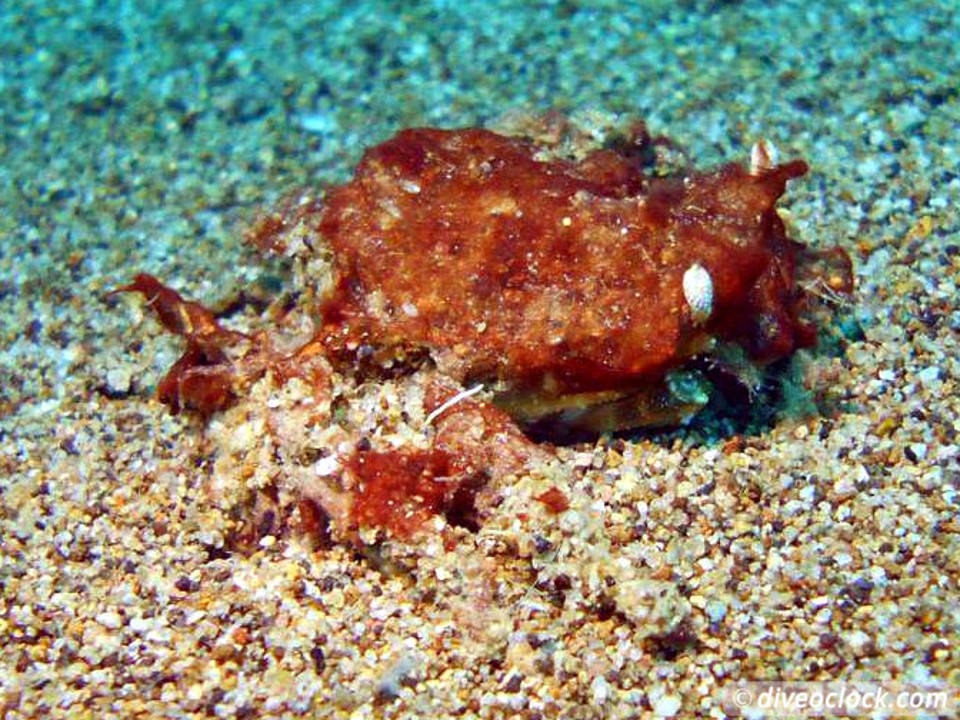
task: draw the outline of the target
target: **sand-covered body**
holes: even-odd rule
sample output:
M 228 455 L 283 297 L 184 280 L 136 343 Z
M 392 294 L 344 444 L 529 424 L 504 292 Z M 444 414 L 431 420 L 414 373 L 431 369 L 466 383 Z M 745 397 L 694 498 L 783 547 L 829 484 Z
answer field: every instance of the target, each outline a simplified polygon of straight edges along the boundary
M 757 365 L 781 359 L 815 340 L 815 329 L 803 318 L 807 293 L 797 278 L 815 276 L 830 290 L 850 289 L 849 261 L 842 252 L 813 254 L 788 237 L 774 205 L 790 179 L 806 171 L 802 160 L 778 166 L 760 148 L 748 169 L 732 163 L 710 172 L 655 173 L 649 163 L 650 138 L 642 131 L 625 137 L 618 150 L 595 149 L 570 158 L 547 144 L 481 130 L 409 129 L 366 152 L 352 180 L 319 196 L 301 195 L 259 220 L 250 233 L 255 243 L 296 258 L 301 291 L 294 316 L 310 320 L 293 344 L 264 329 L 246 335 L 223 328 L 212 313 L 142 273 L 121 290 L 142 292 L 168 329 L 186 338 L 187 350 L 158 385 L 158 394 L 172 409 L 231 414 L 230 426 L 257 425 L 276 446 L 267 455 L 284 458 L 282 472 L 264 474 L 262 453 L 238 471 L 218 471 L 218 477 L 256 474 L 283 518 L 299 501 L 301 524 L 313 527 L 309 518 L 326 518 L 337 537 L 352 538 L 362 528 L 385 527 L 401 538 L 415 534 L 431 517 L 442 515 L 451 526 L 477 528 L 499 501 L 497 488 L 529 474 L 541 478 L 531 498 L 555 511 L 569 502 L 551 469 L 553 454 L 526 438 L 517 424 L 536 434 L 547 425 L 592 433 L 674 422 L 700 409 L 707 399 L 685 391 L 676 381 L 692 358 L 735 352 Z M 405 446 L 353 447 L 333 407 L 360 393 L 346 386 L 376 376 L 378 366 L 406 379 L 412 405 L 400 422 L 418 427 Z M 409 361 L 429 356 L 436 367 Z
M 566 419 L 592 430 L 616 429 L 672 417 L 661 384 L 665 374 L 717 340 L 738 343 L 759 363 L 779 359 L 814 341 L 814 329 L 801 318 L 804 297 L 795 274 L 804 247 L 788 238 L 775 206 L 788 180 L 806 172 L 802 161 L 749 169 L 733 163 L 712 171 L 656 176 L 641 162 L 649 139 L 644 133 L 628 138 L 619 151 L 599 149 L 578 160 L 551 157 L 549 147 L 485 130 L 410 129 L 367 151 L 349 183 L 329 189 L 320 200 L 295 204 L 259 223 L 253 238 L 262 245 L 282 250 L 292 234 L 331 255 L 334 272 L 319 301 L 322 342 L 333 355 L 350 359 L 391 348 L 428 350 L 442 372 L 463 383 L 485 382 L 500 391 L 499 402 L 523 422 L 564 411 Z M 710 293 L 698 308 L 689 281 L 693 275 Z M 832 280 L 844 289 L 849 275 Z

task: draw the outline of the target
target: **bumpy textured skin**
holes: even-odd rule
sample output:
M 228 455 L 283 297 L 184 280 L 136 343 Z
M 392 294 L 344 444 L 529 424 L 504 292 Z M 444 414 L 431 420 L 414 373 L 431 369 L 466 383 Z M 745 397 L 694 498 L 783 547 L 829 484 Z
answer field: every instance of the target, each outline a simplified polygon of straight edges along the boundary
M 807 171 L 802 160 L 783 164 L 753 175 L 736 163 L 682 177 L 657 178 L 646 175 L 634 155 L 598 150 L 580 162 L 538 159 L 538 146 L 481 129 L 454 130 L 410 129 L 367 151 L 350 182 L 327 191 L 324 200 L 277 217 L 261 228 L 259 243 L 270 246 L 292 223 L 304 223 L 333 252 L 335 284 L 322 305 L 323 343 L 336 354 L 364 347 L 427 347 L 445 372 L 462 381 L 498 379 L 510 387 L 555 396 L 636 386 L 656 379 L 700 349 L 709 335 L 742 343 L 759 362 L 776 360 L 813 341 L 815 333 L 799 316 L 802 297 L 793 277 L 801 246 L 788 238 L 774 206 L 789 180 Z M 683 275 L 694 263 L 705 267 L 713 281 L 713 312 L 705 322 L 695 322 L 681 288 Z

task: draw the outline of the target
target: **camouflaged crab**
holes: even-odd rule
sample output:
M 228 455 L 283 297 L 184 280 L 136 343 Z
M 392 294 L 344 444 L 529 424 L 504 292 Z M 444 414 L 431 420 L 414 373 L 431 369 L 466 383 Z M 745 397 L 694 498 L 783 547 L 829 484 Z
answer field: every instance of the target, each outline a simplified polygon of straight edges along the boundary
M 849 259 L 839 250 L 814 253 L 788 237 L 775 205 L 789 181 L 807 171 L 801 160 L 777 164 L 768 143 L 755 146 L 749 168 L 733 163 L 708 172 L 656 167 L 653 141 L 639 123 L 604 148 L 579 149 L 569 126 L 550 115 L 531 137 L 512 137 L 485 130 L 408 129 L 365 153 L 351 181 L 319 194 L 299 194 L 257 222 L 250 235 L 259 246 L 297 259 L 306 301 L 319 319 L 316 336 L 301 353 L 321 353 L 339 366 L 374 365 L 427 353 L 441 373 L 466 386 L 481 383 L 495 392 L 495 402 L 524 426 L 558 425 L 593 432 L 675 422 L 700 409 L 706 398 L 684 389 L 679 370 L 692 358 L 735 346 L 760 365 L 783 358 L 815 341 L 815 328 L 804 317 L 809 299 L 798 278 L 814 276 L 838 293 L 852 288 Z M 164 324 L 188 337 L 190 349 L 161 385 L 161 393 L 175 409 L 185 405 L 208 413 L 224 406 L 236 391 L 237 380 L 267 362 L 238 364 L 223 349 L 238 342 L 237 334 L 219 330 L 210 317 L 203 337 L 171 319 Z M 128 288 L 160 299 L 159 307 L 198 309 L 143 275 Z
M 817 296 L 851 291 L 851 262 L 840 249 L 813 252 L 789 238 L 775 205 L 789 181 L 807 171 L 802 160 L 779 164 L 769 143 L 755 145 L 748 168 L 734 163 L 702 173 L 675 159 L 668 141 L 651 138 L 640 123 L 599 143 L 558 116 L 549 115 L 502 135 L 488 130 L 408 129 L 365 153 L 351 181 L 318 194 L 298 193 L 254 223 L 249 236 L 261 248 L 292 258 L 298 281 L 297 318 L 313 317 L 310 333 L 286 348 L 267 330 L 244 334 L 223 328 L 213 313 L 142 273 L 120 291 L 141 292 L 167 329 L 185 338 L 188 348 L 158 385 L 158 395 L 175 413 L 185 408 L 209 416 L 225 410 L 213 486 L 225 477 L 243 505 L 251 492 L 273 509 L 264 516 L 286 519 L 315 537 L 327 534 L 355 540 L 364 528 L 387 528 L 397 537 L 410 537 L 438 515 L 457 527 L 477 527 L 496 506 L 497 485 L 533 472 L 545 483 L 532 498 L 551 512 L 563 513 L 568 498 L 551 483 L 552 450 L 530 442 L 517 427 L 554 437 L 675 423 L 698 411 L 708 399 L 690 366 L 732 368 L 741 378 L 814 342 L 816 334 L 808 312 Z M 332 406 L 339 377 L 374 377 L 388 367 L 403 372 L 419 367 L 423 435 L 410 447 L 373 447 L 340 425 Z M 239 432 L 251 448 L 227 440 L 226 427 L 257 428 Z
M 302 195 L 260 222 L 251 234 L 259 245 L 297 257 L 307 269 L 324 256 L 322 282 L 311 284 L 322 325 L 317 337 L 331 356 L 348 363 L 373 354 L 379 358 L 425 349 L 442 372 L 466 386 L 481 382 L 496 392 L 495 402 L 524 424 L 556 424 L 594 432 L 674 422 L 700 408 L 705 398 L 681 391 L 674 371 L 695 355 L 708 354 L 721 343 L 739 345 L 757 364 L 770 363 L 814 342 L 816 329 L 803 318 L 808 297 L 797 282 L 799 274 L 816 273 L 836 292 L 851 290 L 850 265 L 842 251 L 813 254 L 789 238 L 774 205 L 789 181 L 807 171 L 802 160 L 776 165 L 769 143 L 755 146 L 749 169 L 733 163 L 707 173 L 684 169 L 662 177 L 649 164 L 654 141 L 636 124 L 610 148 L 562 154 L 559 140 L 539 142 L 482 130 L 408 129 L 366 152 L 351 181 L 316 197 Z

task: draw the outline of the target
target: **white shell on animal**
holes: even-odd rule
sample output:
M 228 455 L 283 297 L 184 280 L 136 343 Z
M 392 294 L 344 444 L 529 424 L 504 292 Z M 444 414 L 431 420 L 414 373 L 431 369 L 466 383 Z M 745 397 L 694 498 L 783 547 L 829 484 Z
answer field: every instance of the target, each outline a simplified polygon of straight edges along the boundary
M 770 140 L 762 139 L 752 145 L 750 161 L 750 174 L 755 176 L 772 169 L 778 164 L 779 154 L 776 146 Z
M 685 271 L 682 281 L 682 287 L 685 299 L 690 308 L 692 321 L 696 324 L 703 324 L 710 316 L 713 309 L 713 281 L 708 271 L 701 264 L 695 263 Z

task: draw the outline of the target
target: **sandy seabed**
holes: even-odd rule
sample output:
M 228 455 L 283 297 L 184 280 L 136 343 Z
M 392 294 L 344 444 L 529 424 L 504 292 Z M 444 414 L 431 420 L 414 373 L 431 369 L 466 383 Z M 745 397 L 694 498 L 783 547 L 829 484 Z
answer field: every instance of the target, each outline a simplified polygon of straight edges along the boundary
M 736 680 L 872 680 L 959 685 L 960 465 L 959 429 L 960 77 L 953 58 L 960 28 L 951 4 L 744 3 L 653 3 L 632 7 L 422 5 L 401 11 L 382 3 L 277 10 L 272 3 L 166 4 L 152 15 L 116 3 L 22 2 L 0 8 L 0 558 L 0 702 L 6 717 L 458 717 L 597 718 L 724 716 L 719 689 Z M 289 282 L 280 265 L 261 262 L 241 239 L 254 214 L 289 188 L 344 179 L 364 147 L 410 125 L 468 126 L 487 123 L 514 106 L 630 113 L 684 146 L 699 166 L 747 157 L 751 143 L 767 136 L 785 158 L 804 157 L 812 173 L 789 187 L 784 204 L 794 236 L 813 247 L 843 246 L 854 260 L 858 283 L 850 311 L 862 331 L 838 352 L 814 355 L 806 375 L 824 404 L 809 418 L 782 416 L 759 431 L 710 440 L 694 429 L 560 448 L 550 477 L 572 500 L 567 512 L 515 514 L 542 486 L 518 477 L 497 520 L 451 546 L 428 539 L 361 552 L 345 545 L 311 548 L 295 536 L 264 534 L 250 548 L 231 541 L 238 520 L 206 492 L 217 463 L 210 433 L 238 439 L 236 428 L 168 414 L 151 391 L 181 349 L 137 302 L 105 298 L 138 271 L 149 271 L 214 308 L 234 307 L 226 322 L 241 330 L 258 324 L 258 302 Z M 362 387 L 346 422 L 357 433 L 382 442 L 408 408 L 402 381 Z

